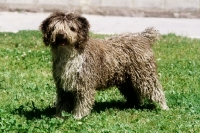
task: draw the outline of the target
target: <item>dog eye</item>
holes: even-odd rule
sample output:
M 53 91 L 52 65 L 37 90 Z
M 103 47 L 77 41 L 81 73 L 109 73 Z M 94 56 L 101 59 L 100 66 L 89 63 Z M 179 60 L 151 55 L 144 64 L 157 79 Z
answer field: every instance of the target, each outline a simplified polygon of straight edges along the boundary
M 77 30 L 73 27 L 70 27 L 70 30 L 74 32 Z

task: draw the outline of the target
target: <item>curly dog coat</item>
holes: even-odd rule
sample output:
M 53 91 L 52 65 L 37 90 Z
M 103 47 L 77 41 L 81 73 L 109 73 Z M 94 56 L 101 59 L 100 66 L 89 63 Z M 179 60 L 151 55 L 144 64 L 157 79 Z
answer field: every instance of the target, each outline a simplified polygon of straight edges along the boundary
M 131 33 L 118 35 L 104 39 L 97 39 L 89 38 L 89 23 L 86 18 L 72 12 L 65 13 L 59 12 L 55 12 L 43 21 L 40 26 L 40 30 L 42 31 L 44 44 L 51 47 L 53 66 L 53 76 L 57 90 L 56 112 L 59 117 L 62 111 L 71 112 L 76 119 L 80 119 L 89 114 L 95 101 L 95 92 L 98 90 L 111 87 L 116 86 L 124 96 L 129 104 L 136 106 L 142 103 L 146 99 L 152 102 L 158 102 L 163 110 L 168 109 L 163 91 L 156 72 L 156 64 L 151 46 L 159 35 L 157 31 L 152 28 L 148 28 L 144 31 L 140 33 Z

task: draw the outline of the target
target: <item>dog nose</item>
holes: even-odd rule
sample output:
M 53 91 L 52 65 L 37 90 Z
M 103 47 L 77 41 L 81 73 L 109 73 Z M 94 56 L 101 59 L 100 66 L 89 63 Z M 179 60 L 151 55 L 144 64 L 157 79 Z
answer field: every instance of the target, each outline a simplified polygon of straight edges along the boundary
M 64 38 L 65 34 L 63 33 L 59 33 L 56 35 L 58 39 L 59 37 L 60 39 Z

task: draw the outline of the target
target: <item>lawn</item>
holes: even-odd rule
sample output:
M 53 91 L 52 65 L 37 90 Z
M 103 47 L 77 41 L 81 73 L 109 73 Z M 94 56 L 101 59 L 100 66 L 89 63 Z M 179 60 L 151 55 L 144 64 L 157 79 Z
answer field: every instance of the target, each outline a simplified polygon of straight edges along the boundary
M 89 132 L 94 133 L 131 133 L 135 132 L 140 133 L 155 133 L 168 132 L 166 133 L 196 132 L 200 132 L 200 47 L 200 40 L 177 36 L 173 34 L 164 35 L 154 46 L 153 48 L 158 66 L 158 72 L 166 95 L 167 103 L 170 109 L 167 111 L 163 111 L 159 109 L 141 109 L 127 108 L 123 106 L 124 100 L 117 89 L 109 89 L 105 91 L 99 91 L 96 96 L 96 102 L 91 114 L 87 117 L 81 120 L 77 120 L 73 119 L 72 115 L 65 113 L 66 119 L 59 119 L 54 116 L 55 112 L 54 104 L 56 95 L 55 90 L 55 86 L 52 78 L 51 69 L 51 57 L 49 48 L 45 47 L 42 42 L 40 31 L 21 31 L 17 33 L 0 33 L 0 118 L 0 132 L 10 133 L 8 132 L 33 133 L 41 133 L 45 132 L 58 133 L 66 132 L 67 133 L 85 133 Z M 103 35 L 99 35 L 91 34 L 91 37 L 100 38 L 106 37 Z

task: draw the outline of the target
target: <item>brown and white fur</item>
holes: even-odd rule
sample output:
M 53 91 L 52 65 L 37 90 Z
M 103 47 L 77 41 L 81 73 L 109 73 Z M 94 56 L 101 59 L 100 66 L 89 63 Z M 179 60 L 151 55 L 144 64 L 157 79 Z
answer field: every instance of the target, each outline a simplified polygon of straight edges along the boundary
M 168 109 L 163 91 L 156 72 L 156 64 L 151 46 L 152 46 L 160 34 L 152 28 L 148 28 L 144 31 L 140 33 L 131 33 L 118 35 L 104 39 L 95 39 L 89 38 L 89 23 L 87 19 L 75 13 L 70 12 L 66 13 L 59 12 L 55 12 L 45 19 L 40 26 L 40 30 L 42 31 L 44 44 L 51 47 L 53 66 L 53 76 L 57 90 L 57 94 L 56 111 L 58 116 L 60 116 L 62 111 L 72 112 L 76 119 L 80 119 L 89 114 L 93 106 L 95 99 L 95 94 L 96 90 L 100 90 L 114 86 L 116 86 L 124 96 L 129 104 L 136 106 L 142 103 L 146 99 L 152 102 L 158 102 L 163 110 Z

